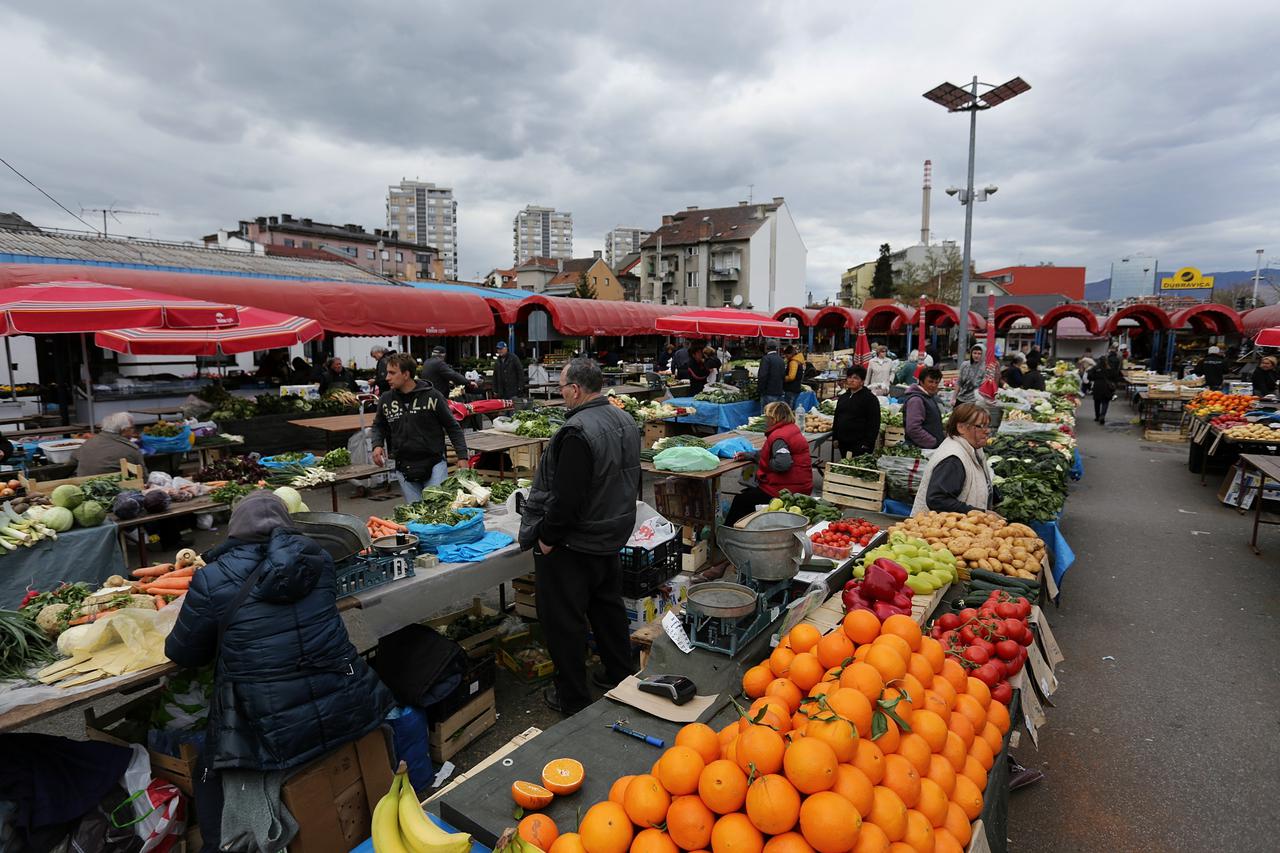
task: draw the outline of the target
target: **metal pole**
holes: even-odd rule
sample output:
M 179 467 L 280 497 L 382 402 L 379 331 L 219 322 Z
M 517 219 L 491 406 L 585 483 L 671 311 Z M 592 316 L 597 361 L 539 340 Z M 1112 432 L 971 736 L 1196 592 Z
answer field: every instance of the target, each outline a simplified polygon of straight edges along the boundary
M 96 431 L 96 420 L 94 412 L 92 382 L 90 366 L 87 348 L 87 339 L 85 333 L 81 333 L 80 338 L 82 352 L 84 381 L 87 398 L 87 405 L 89 428 L 91 433 Z
M 978 111 L 978 77 L 974 75 L 971 86 L 972 102 L 969 108 L 970 114 L 970 129 L 968 159 L 968 167 L 961 287 L 959 314 L 958 343 L 959 351 L 963 352 L 968 346 L 969 324 L 968 312 L 970 300 L 970 283 L 971 241 L 974 200 L 974 183 L 976 136 L 976 119 Z
M 1257 259 L 1254 279 L 1253 280 L 1253 286 L 1251 307 L 1257 307 L 1258 293 L 1258 288 L 1260 277 L 1260 273 L 1264 249 L 1256 249 Z
M 5 335 L 4 342 L 9 385 L 11 389 L 11 400 L 16 402 L 16 388 L 14 380 L 12 360 L 9 337 Z

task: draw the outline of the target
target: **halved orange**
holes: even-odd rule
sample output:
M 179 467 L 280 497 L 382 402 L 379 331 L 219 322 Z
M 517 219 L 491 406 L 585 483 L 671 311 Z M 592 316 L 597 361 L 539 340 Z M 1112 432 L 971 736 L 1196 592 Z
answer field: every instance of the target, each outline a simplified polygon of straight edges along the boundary
M 512 799 L 518 805 L 527 810 L 538 810 L 546 807 L 554 800 L 554 794 L 545 787 L 532 783 L 518 780 L 512 783 L 511 790 Z
M 576 792 L 582 785 L 585 777 L 584 766 L 577 760 L 570 758 L 560 758 L 547 762 L 542 771 L 542 780 L 543 786 L 554 794 L 562 796 Z

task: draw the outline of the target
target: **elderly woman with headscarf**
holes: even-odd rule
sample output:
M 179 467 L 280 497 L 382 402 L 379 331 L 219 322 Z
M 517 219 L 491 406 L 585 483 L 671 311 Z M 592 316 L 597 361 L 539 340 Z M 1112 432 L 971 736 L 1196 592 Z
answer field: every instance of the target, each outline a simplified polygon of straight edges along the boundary
M 240 502 L 231 515 L 227 541 L 205 555 L 208 565 L 196 571 L 176 623 L 165 644 L 165 654 L 179 666 L 194 667 L 215 663 L 213 692 L 196 790 L 196 803 L 206 851 L 216 849 L 225 782 L 243 788 L 246 771 L 256 771 L 260 784 L 277 791 L 285 770 L 296 769 L 377 728 L 395 700 L 352 645 L 338 611 L 334 561 L 325 550 L 296 529 L 282 500 L 268 491 L 256 491 Z

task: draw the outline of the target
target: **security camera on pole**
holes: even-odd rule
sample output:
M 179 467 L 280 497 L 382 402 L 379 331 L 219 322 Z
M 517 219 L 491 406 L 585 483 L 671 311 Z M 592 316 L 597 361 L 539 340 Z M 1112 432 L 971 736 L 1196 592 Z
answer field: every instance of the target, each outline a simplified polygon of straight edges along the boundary
M 964 353 L 968 347 L 970 295 L 971 240 L 973 208 L 972 200 L 984 201 L 999 188 L 989 185 L 975 197 L 974 182 L 976 135 L 976 118 L 978 111 L 991 108 L 1032 88 L 1019 76 L 999 86 L 981 83 L 975 75 L 968 90 L 945 81 L 922 96 L 944 107 L 950 112 L 970 112 L 970 123 L 967 184 L 964 190 L 954 187 L 947 188 L 946 193 L 951 196 L 959 196 L 960 203 L 965 206 L 965 221 L 960 304 L 958 308 L 958 353 Z M 978 86 L 986 86 L 991 88 L 980 96 Z

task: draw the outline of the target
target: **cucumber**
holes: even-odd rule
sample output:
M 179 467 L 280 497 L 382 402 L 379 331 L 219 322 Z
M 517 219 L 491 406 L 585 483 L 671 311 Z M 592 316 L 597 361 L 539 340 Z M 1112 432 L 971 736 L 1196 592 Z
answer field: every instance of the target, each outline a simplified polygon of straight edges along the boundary
M 1014 586 L 1029 589 L 1039 589 L 1040 583 L 1026 579 L 1013 577 L 980 569 L 970 569 L 971 578 L 979 579 L 992 584 L 1009 587 Z

